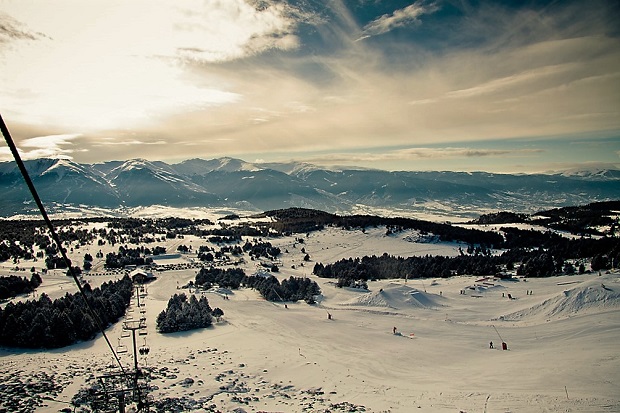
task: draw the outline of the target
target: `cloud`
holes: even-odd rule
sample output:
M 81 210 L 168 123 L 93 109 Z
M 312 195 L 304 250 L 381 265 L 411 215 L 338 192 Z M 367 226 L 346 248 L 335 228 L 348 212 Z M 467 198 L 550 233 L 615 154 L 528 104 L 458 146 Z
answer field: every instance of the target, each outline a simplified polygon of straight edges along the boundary
M 148 145 L 165 145 L 168 143 L 163 140 L 151 141 L 147 141 L 135 139 L 102 139 L 97 142 L 94 146 L 112 146 L 110 145 L 116 146 L 120 145 L 121 146 L 134 146 L 141 145 L 139 146 Z
M 81 136 L 78 134 L 63 134 L 61 135 L 56 135 L 42 136 L 26 139 L 16 144 L 19 152 L 22 159 L 53 158 L 60 158 L 71 159 L 73 154 L 76 150 L 73 141 Z M 13 156 L 8 147 L 0 148 L 0 160 L 5 161 L 13 160 Z
M 387 153 L 395 159 L 436 160 L 491 160 L 528 153 L 468 152 L 469 142 L 593 133 L 620 129 L 618 85 L 620 70 L 620 44 L 608 2 L 595 0 L 592 8 L 580 2 L 559 2 L 537 9 L 498 2 L 451 2 L 445 13 L 435 13 L 437 3 L 416 3 L 365 1 L 296 2 L 227 0 L 131 1 L 118 0 L 71 2 L 74 7 L 28 8 L 22 0 L 5 0 L 0 7 L 28 26 L 51 36 L 38 42 L 20 42 L 0 69 L 0 106 L 8 123 L 24 125 L 18 137 L 81 133 L 78 146 L 85 151 L 71 155 L 85 162 L 138 157 L 161 160 L 244 155 L 253 158 L 296 157 L 331 151 L 372 163 L 375 148 L 395 147 L 422 148 L 407 154 Z M 392 30 L 419 23 L 422 18 L 425 25 L 412 38 Z M 362 33 L 375 38 L 368 42 L 354 40 Z M 433 149 L 443 143 L 451 147 L 442 153 Z M 400 8 L 384 15 L 388 6 Z
M 450 159 L 455 158 L 471 158 L 494 157 L 518 157 L 545 152 L 541 149 L 482 149 L 466 148 L 447 147 L 443 148 L 414 148 L 399 150 L 394 154 L 413 159 L 418 158 Z
M 465 89 L 450 91 L 444 95 L 448 98 L 468 98 L 483 95 L 498 93 L 506 90 L 519 88 L 522 90 L 530 84 L 537 82 L 543 82 L 552 77 L 557 77 L 570 71 L 575 66 L 570 63 L 563 65 L 557 65 L 545 66 L 525 71 L 508 76 L 489 80 L 481 84 Z
M 411 161 L 420 160 L 444 160 L 464 158 L 512 158 L 527 157 L 545 152 L 545 150 L 536 148 L 524 149 L 493 149 L 457 147 L 434 148 L 426 147 L 420 147 L 386 151 L 382 151 L 358 153 L 337 153 L 306 158 L 304 160 L 311 163 L 315 163 L 325 165 L 333 165 L 344 164 L 351 165 L 360 164 Z
M 209 62 L 222 62 L 259 54 L 270 49 L 289 50 L 299 48 L 299 40 L 295 34 L 295 30 L 299 21 L 308 20 L 310 16 L 284 2 L 266 1 L 261 3 L 261 7 L 255 7 L 244 0 L 208 0 L 202 6 L 195 2 L 181 3 L 181 17 L 174 25 L 173 41 L 177 44 L 176 50 L 181 58 Z
M 416 1 L 416 2 L 404 8 L 396 10 L 391 14 L 385 14 L 377 18 L 364 26 L 362 36 L 357 40 L 361 40 L 369 37 L 383 34 L 400 27 L 419 23 L 419 19 L 422 15 L 432 13 L 438 10 L 438 6 L 434 3 L 427 4 L 423 1 Z
M 17 40 L 37 40 L 46 36 L 41 33 L 39 33 L 28 30 L 23 24 L 5 13 L 0 13 L 0 44 L 7 43 Z
M 154 119 L 176 113 L 233 104 L 241 99 L 241 93 L 232 90 L 226 76 L 206 75 L 194 78 L 188 69 L 193 62 L 218 63 L 254 56 L 269 50 L 292 50 L 300 45 L 294 32 L 298 19 L 310 19 L 285 3 L 269 2 L 259 10 L 242 0 L 181 0 L 173 3 L 161 0 L 128 2 L 116 0 L 85 3 L 60 0 L 52 9 L 27 7 L 20 2 L 6 3 L 15 15 L 50 35 L 44 40 L 8 50 L 0 72 L 0 106 L 14 110 L 13 121 L 36 123 L 83 133 L 117 128 L 138 129 Z M 17 19 L 6 17 L 1 28 L 14 37 L 35 37 L 17 26 Z M 54 19 L 49 19 L 49 13 L 54 13 Z

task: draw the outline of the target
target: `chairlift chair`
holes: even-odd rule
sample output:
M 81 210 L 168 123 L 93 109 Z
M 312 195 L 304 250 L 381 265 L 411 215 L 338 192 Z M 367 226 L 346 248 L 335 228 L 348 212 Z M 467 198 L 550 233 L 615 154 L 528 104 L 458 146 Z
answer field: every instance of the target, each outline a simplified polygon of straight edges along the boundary
M 119 337 L 118 341 L 118 345 L 116 349 L 116 353 L 119 354 L 123 354 L 128 352 L 127 346 L 123 344 L 121 344 L 121 341 Z

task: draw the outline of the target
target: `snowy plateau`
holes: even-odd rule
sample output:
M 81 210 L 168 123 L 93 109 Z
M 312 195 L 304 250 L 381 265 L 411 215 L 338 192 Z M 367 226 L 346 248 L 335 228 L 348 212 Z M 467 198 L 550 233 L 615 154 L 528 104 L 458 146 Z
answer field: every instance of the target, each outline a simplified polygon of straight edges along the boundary
M 329 225 L 314 231 L 260 238 L 279 249 L 277 279 L 308 278 L 317 283 L 321 291 L 314 302 L 266 300 L 254 289 L 217 287 L 201 290 L 190 288 L 202 264 L 197 255 L 200 245 L 215 248 L 222 246 L 197 234 L 174 238 L 151 234 L 170 254 L 150 268 L 156 278 L 135 292 L 125 316 L 104 329 L 125 370 L 131 373 L 136 359 L 140 370 L 148 373 L 148 410 L 155 412 L 402 412 L 620 412 L 620 350 L 620 273 L 615 269 L 536 278 L 462 275 L 443 277 L 372 279 L 359 288 L 338 287 L 334 278 L 320 278 L 313 274 L 313 266 L 351 258 L 388 255 L 400 257 L 458 257 L 470 245 L 457 241 L 448 242 L 413 229 L 395 230 L 382 225 L 348 229 Z M 104 337 L 98 333 L 95 338 L 55 350 L 0 348 L 0 412 L 118 411 L 120 407 L 96 410 L 87 398 L 108 396 L 114 406 L 119 390 L 106 388 L 102 378 L 118 374 L 118 366 Z M 212 308 L 222 308 L 224 315 L 209 328 L 166 334 L 157 331 L 156 320 L 174 293 L 207 298 Z M 81 264 L 87 254 L 96 256 L 89 271 L 84 271 L 79 278 L 93 289 L 120 278 L 132 269 L 106 269 L 104 256 L 119 249 L 98 237 L 83 245 L 67 244 L 70 260 Z M 62 270 L 48 270 L 34 293 L 13 298 L 1 307 L 46 295 L 53 301 L 78 292 L 75 282 Z M 258 226 L 275 220 L 268 216 L 231 216 L 213 210 L 202 230 L 229 228 L 238 225 Z M 44 273 L 44 260 L 0 263 L 0 275 L 30 275 L 31 270 Z M 225 265 L 258 275 L 264 273 L 264 258 L 245 257 Z M 58 229 L 93 232 L 108 228 L 106 222 L 83 222 L 75 218 Z M 136 338 L 140 354 L 133 355 L 131 336 L 125 326 L 143 317 L 145 327 Z M 502 231 L 493 224 L 458 224 L 466 227 Z M 147 410 L 127 397 L 125 411 Z M 529 223 L 508 224 L 523 230 L 539 228 Z M 255 242 L 257 237 L 243 236 L 242 242 Z M 151 220 L 154 211 L 142 210 Z M 127 240 L 125 248 L 138 247 Z

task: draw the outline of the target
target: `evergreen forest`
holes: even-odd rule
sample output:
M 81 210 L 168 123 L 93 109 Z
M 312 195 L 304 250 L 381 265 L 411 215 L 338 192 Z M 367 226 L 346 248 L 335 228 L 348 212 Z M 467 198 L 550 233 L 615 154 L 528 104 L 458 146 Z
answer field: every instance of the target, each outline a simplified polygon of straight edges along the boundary
M 115 282 L 105 282 L 99 288 L 91 289 L 88 283 L 83 288 L 86 297 L 94 311 L 94 316 L 89 311 L 82 295 L 78 293 L 74 294 L 67 293 L 62 297 L 52 301 L 46 294 L 41 294 L 37 300 L 22 301 L 15 303 L 9 302 L 0 312 L 0 345 L 5 346 L 29 348 L 58 348 L 73 344 L 77 342 L 93 339 L 100 330 L 94 317 L 96 317 L 103 328 L 117 322 L 125 313 L 132 295 L 132 280 L 126 276 Z

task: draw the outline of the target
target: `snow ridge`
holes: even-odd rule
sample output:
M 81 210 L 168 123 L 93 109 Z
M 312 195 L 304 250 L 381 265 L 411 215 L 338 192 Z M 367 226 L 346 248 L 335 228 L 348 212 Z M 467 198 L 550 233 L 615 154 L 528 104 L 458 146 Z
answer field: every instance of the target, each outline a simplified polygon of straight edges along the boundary
M 620 309 L 620 287 L 615 283 L 611 285 L 607 285 L 594 280 L 565 291 L 534 306 L 505 315 L 503 319 L 507 321 L 522 321 L 540 317 L 547 319 L 561 319 L 593 313 L 598 313 L 613 310 Z

